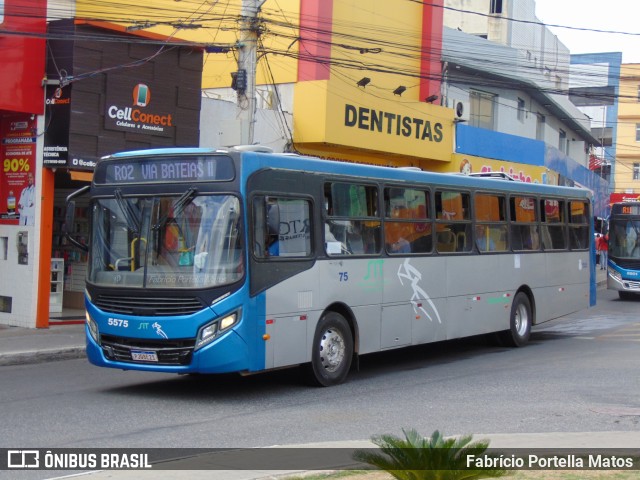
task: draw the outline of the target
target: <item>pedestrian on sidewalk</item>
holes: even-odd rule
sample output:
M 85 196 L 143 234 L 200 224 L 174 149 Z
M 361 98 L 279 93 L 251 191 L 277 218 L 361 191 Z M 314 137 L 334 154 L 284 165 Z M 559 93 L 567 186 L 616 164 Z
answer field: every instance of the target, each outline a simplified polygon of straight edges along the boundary
M 608 234 L 599 236 L 598 242 L 600 253 L 600 269 L 604 271 L 607 267 L 608 242 Z

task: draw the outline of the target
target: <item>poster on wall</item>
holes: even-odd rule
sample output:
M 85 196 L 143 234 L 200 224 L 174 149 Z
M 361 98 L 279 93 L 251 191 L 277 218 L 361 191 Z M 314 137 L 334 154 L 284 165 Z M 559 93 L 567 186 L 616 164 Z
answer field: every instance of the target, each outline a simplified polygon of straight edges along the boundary
M 47 126 L 44 137 L 43 162 L 43 166 L 55 168 L 68 166 L 69 152 L 69 128 L 71 116 L 71 84 L 65 87 L 61 87 L 57 85 L 47 85 L 46 90 L 46 108 L 45 122 Z
M 33 225 L 35 210 L 35 171 L 36 139 L 36 121 L 29 115 L 0 116 L 1 159 L 2 165 L 0 172 L 0 224 L 23 225 Z

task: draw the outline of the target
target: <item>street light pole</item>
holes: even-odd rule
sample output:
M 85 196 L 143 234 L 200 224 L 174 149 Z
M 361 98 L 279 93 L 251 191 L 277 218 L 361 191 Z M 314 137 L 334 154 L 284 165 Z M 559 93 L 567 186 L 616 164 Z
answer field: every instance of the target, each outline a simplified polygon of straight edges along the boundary
M 256 103 L 256 74 L 257 52 L 257 43 L 259 32 L 257 16 L 259 10 L 266 0 L 243 0 L 242 4 L 238 59 L 238 72 L 235 79 L 244 78 L 246 85 L 242 85 L 240 81 L 236 85 L 243 88 L 236 88 L 240 123 L 240 143 L 246 145 L 254 144 L 254 134 Z

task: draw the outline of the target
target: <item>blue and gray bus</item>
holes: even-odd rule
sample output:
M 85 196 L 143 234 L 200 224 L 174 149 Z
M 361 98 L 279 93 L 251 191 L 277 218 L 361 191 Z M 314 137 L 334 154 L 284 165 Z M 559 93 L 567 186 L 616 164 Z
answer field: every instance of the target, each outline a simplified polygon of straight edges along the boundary
M 483 178 L 322 160 L 295 155 L 270 153 L 259 147 L 223 149 L 163 149 L 118 153 L 99 160 L 90 185 L 68 196 L 67 223 L 72 224 L 76 198 L 88 197 L 91 227 L 86 284 L 86 326 L 88 359 L 95 365 L 121 369 L 178 373 L 256 373 L 284 367 L 303 366 L 312 382 L 325 387 L 343 382 L 362 354 L 488 333 L 504 345 L 523 346 L 528 342 L 532 326 L 595 304 L 593 221 L 589 192 L 583 189 L 522 183 L 503 178 Z
M 640 202 L 629 202 L 612 203 L 608 229 L 608 241 L 607 288 L 617 290 L 620 298 L 625 299 L 640 298 Z

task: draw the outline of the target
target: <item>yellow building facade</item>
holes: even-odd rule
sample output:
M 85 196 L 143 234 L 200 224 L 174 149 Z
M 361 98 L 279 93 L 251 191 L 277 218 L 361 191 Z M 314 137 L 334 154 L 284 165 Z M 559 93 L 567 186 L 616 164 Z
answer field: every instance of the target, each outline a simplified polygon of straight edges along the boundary
M 412 166 L 436 172 L 501 171 L 521 181 L 556 184 L 558 175 L 542 167 L 454 153 L 455 115 L 454 110 L 440 106 L 442 73 L 441 58 L 443 19 L 442 0 L 430 2 L 331 0 L 264 0 L 254 25 L 258 35 L 256 81 L 258 85 L 291 85 L 293 110 L 292 148 L 301 153 L 334 160 L 393 166 Z M 246 25 L 242 20 L 242 0 L 207 3 L 167 0 L 158 0 L 133 7 L 124 0 L 115 0 L 107 5 L 81 0 L 77 5 L 77 17 L 99 19 L 118 24 L 129 30 L 141 29 L 170 39 L 159 50 L 171 48 L 172 42 L 194 42 L 205 47 L 202 89 L 228 89 L 231 85 L 231 74 L 238 70 L 238 53 L 243 47 L 241 30 Z
M 307 0 L 266 0 L 261 7 L 254 27 L 259 33 L 256 84 L 293 84 L 293 146 L 298 152 L 339 160 L 398 166 L 416 166 L 431 170 L 443 168 L 442 164 L 452 164 L 454 121 L 453 110 L 439 106 L 441 75 L 442 15 L 441 0 L 424 4 L 417 2 Z M 170 37 L 170 42 L 159 48 L 171 48 L 171 42 L 184 41 L 196 42 L 206 47 L 202 84 L 203 89 L 225 88 L 231 86 L 231 73 L 238 70 L 238 52 L 242 47 L 242 1 L 205 3 L 159 0 L 131 7 L 128 2 L 117 0 L 105 5 L 83 0 L 77 4 L 76 17 L 98 19 L 119 24 L 128 29 L 138 29 Z
M 616 193 L 640 193 L 640 64 L 623 64 L 621 68 L 620 89 L 618 112 L 617 144 L 614 183 Z
M 240 44 L 240 32 L 242 9 L 242 0 L 231 0 L 224 2 L 204 2 L 165 0 L 155 0 L 133 4 L 125 0 L 114 0 L 104 3 L 87 0 L 78 0 L 76 4 L 76 18 L 98 20 L 118 24 L 130 31 L 143 31 L 168 37 L 167 45 L 158 47 L 168 49 L 175 42 L 192 42 L 209 48 L 204 59 L 202 89 L 228 87 L 231 83 L 231 72 L 237 71 L 237 49 Z M 256 26 L 261 30 L 260 38 L 261 46 L 272 54 L 268 55 L 270 71 L 258 62 L 257 83 L 271 83 L 272 75 L 276 77 L 278 83 L 294 82 L 297 78 L 297 47 L 294 40 L 299 37 L 300 0 L 267 0 L 260 10 L 261 23 Z

